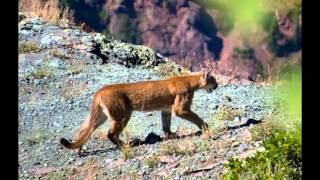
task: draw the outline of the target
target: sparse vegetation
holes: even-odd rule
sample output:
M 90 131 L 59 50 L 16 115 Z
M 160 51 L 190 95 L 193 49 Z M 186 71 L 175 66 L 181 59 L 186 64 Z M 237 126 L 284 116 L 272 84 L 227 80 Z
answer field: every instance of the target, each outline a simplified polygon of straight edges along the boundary
M 155 167 L 160 163 L 159 159 L 159 155 L 157 154 L 153 154 L 146 156 L 143 161 L 143 163 L 151 168 Z
M 37 130 L 33 132 L 26 138 L 26 142 L 28 145 L 32 145 L 45 141 L 48 137 L 48 136 L 44 131 L 40 130 Z
M 160 76 L 167 78 L 180 75 L 188 75 L 189 73 L 187 69 L 178 67 L 177 66 L 175 63 L 171 62 L 166 62 L 168 63 L 164 63 L 160 64 L 154 68 L 155 73 L 159 75 Z
M 41 177 L 41 179 L 48 180 L 54 179 L 57 180 L 61 180 L 71 176 L 75 175 L 76 171 L 76 169 L 74 168 L 67 168 L 63 170 L 60 170 L 49 173 L 43 177 Z
M 51 55 L 58 58 L 63 59 L 69 59 L 70 58 L 68 54 L 67 53 L 63 53 L 56 49 L 55 49 L 49 53 L 51 54 Z
M 270 136 L 270 135 L 276 133 L 274 132 L 282 128 L 275 122 L 270 118 L 266 118 L 268 119 L 264 119 L 262 123 L 251 128 L 250 130 L 252 138 L 255 141 L 264 140 Z
M 70 65 L 68 68 L 69 72 L 74 75 L 77 74 L 81 73 L 83 70 L 84 69 L 82 65 L 72 64 L 74 65 Z
M 33 71 L 33 73 L 32 71 L 30 75 L 37 79 L 41 79 L 45 77 L 50 77 L 52 75 L 52 71 L 51 70 L 42 68 L 43 69 L 38 69 Z
M 236 117 L 241 115 L 241 111 L 239 109 L 235 109 L 227 106 L 220 106 L 216 112 L 215 111 L 213 122 L 213 128 L 218 128 L 220 123 L 221 122 L 225 120 L 233 121 L 235 117 Z
M 30 42 L 26 42 L 24 43 L 20 43 L 18 47 L 18 53 L 21 54 L 33 53 L 41 51 L 40 50 L 40 49 L 37 45 L 36 43 Z
M 45 179 L 70 179 L 86 179 L 90 180 L 92 179 L 96 179 L 98 174 L 100 173 L 100 166 L 97 164 L 98 163 L 91 158 L 87 158 L 89 159 L 86 159 L 84 165 L 80 166 L 81 167 L 73 166 L 69 166 L 62 170 L 57 171 L 49 173 L 44 177 L 42 178 Z
M 197 152 L 201 152 L 206 151 L 210 149 L 212 144 L 208 141 L 206 140 L 199 140 L 201 141 L 194 142 Z
M 251 129 L 253 139 L 258 140 L 263 140 L 262 146 L 266 150 L 260 151 L 253 157 L 249 157 L 242 161 L 238 159 L 230 159 L 228 163 L 224 166 L 229 170 L 224 176 L 225 179 L 302 179 L 302 153 L 301 130 L 301 66 L 297 66 L 283 72 L 282 77 L 285 82 L 280 89 L 275 99 L 284 99 L 283 104 L 278 113 L 274 115 L 272 119 L 258 126 Z
M 67 20 L 71 23 L 73 22 L 73 14 L 68 7 L 61 9 L 59 5 L 59 1 L 57 0 L 49 0 L 45 1 L 41 0 L 19 0 L 19 12 L 31 12 L 33 17 L 35 17 L 43 19 L 49 21 L 53 23 L 59 23 L 62 19 Z
M 169 141 L 163 143 L 160 148 L 158 153 L 161 155 L 190 155 L 195 154 L 195 153 L 209 150 L 211 145 L 207 140 L 202 140 L 196 141 L 192 140 L 189 138 L 184 138 L 186 139 Z
M 121 153 L 121 157 L 126 160 L 127 160 L 134 157 L 133 156 L 133 155 L 131 146 L 128 144 L 126 144 L 120 147 Z
M 207 139 L 213 136 L 215 132 L 210 126 L 209 128 L 205 128 L 201 135 L 201 139 Z M 215 128 L 217 126 L 216 124 Z
M 60 89 L 60 95 L 62 99 L 71 99 L 76 98 L 82 95 L 87 85 L 86 84 L 82 82 L 72 81 L 67 81 L 64 86 Z
M 179 155 L 184 154 L 187 152 L 183 152 L 181 148 L 180 148 L 178 143 L 171 141 L 166 141 L 168 142 L 164 142 L 161 146 L 160 150 L 159 150 L 161 155 Z
M 225 164 L 225 167 L 228 168 L 228 172 L 224 175 L 224 179 L 278 179 L 301 179 L 302 171 L 302 162 L 301 145 L 293 135 L 287 130 L 280 130 L 270 135 L 270 137 L 263 142 L 263 146 L 266 150 L 258 153 L 253 157 L 249 157 L 242 161 L 233 158 L 229 160 L 229 163 Z
M 129 159 L 130 159 L 136 156 L 136 154 L 132 149 L 131 145 L 130 144 L 131 135 L 130 134 L 130 130 L 127 128 L 125 128 L 122 135 L 124 143 L 124 145 L 120 147 L 121 153 L 121 157 L 126 160 Z

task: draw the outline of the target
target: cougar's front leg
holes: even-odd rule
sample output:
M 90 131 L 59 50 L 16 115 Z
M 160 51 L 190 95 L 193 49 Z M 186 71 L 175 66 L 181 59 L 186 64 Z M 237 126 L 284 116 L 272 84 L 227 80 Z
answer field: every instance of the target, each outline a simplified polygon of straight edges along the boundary
M 178 95 L 175 99 L 174 105 L 172 111 L 175 115 L 191 122 L 198 126 L 198 128 L 202 130 L 207 128 L 209 127 L 208 124 L 203 121 L 198 115 L 191 111 L 190 107 L 191 107 L 192 100 L 192 96 L 182 95 Z
M 171 132 L 170 126 L 171 128 L 171 115 L 172 115 L 170 111 L 161 111 L 162 128 L 165 135 L 165 140 L 173 138 L 176 138 L 178 134 Z

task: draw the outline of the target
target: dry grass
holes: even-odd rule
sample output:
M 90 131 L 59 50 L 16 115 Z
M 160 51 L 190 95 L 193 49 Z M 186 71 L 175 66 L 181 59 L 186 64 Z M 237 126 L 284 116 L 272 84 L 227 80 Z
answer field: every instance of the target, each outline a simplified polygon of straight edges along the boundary
M 19 86 L 19 92 L 18 90 L 19 94 L 31 94 L 33 91 L 33 87 L 31 86 Z
M 88 158 L 83 165 L 79 167 L 77 166 L 70 166 L 63 170 L 53 172 L 46 175 L 43 179 L 77 179 L 92 180 L 97 179 L 97 177 L 101 172 L 101 168 L 96 161 L 95 162 L 92 158 Z
M 159 152 L 162 155 L 187 155 L 187 154 L 191 155 L 197 152 L 197 149 L 195 143 L 189 138 L 185 138 L 181 140 L 171 141 L 164 142 L 161 146 Z
M 82 72 L 83 72 L 84 66 L 82 64 L 78 65 L 74 64 L 75 65 L 71 65 L 68 67 L 68 71 L 73 75 L 78 74 Z
M 61 98 L 64 99 L 71 99 L 79 97 L 82 95 L 87 87 L 87 86 L 84 82 L 80 82 L 72 81 L 73 80 L 66 82 L 62 87 L 60 93 Z
M 64 53 L 56 49 L 54 49 L 54 50 L 50 52 L 50 56 L 51 55 L 58 58 L 63 59 L 69 59 L 70 57 L 70 55 L 66 53 Z
M 151 168 L 155 167 L 160 163 L 159 159 L 159 155 L 157 154 L 150 154 L 152 155 L 148 155 L 143 161 L 143 165 L 144 164 Z
M 52 75 L 52 71 L 48 69 L 42 68 L 43 69 L 38 69 L 32 72 L 31 73 L 30 75 L 37 79 L 41 79 L 45 77 L 50 77 Z
M 274 120 L 270 117 L 266 117 L 262 122 L 262 123 L 252 127 L 250 130 L 252 138 L 254 141 L 258 141 L 263 140 L 267 138 L 277 130 L 281 129 L 281 125 L 279 125 L 279 123 L 272 121 Z
M 48 1 L 40 0 L 20 0 L 19 3 L 19 12 L 30 12 L 34 18 L 35 17 L 40 18 L 51 22 L 56 24 L 60 22 L 62 19 L 67 20 L 71 23 L 74 23 L 73 14 L 68 7 L 61 9 L 59 6 L 59 1 L 57 0 L 46 0 Z
M 182 67 L 178 67 L 178 65 L 173 62 L 169 62 L 158 65 L 154 69 L 155 73 L 162 77 L 169 78 L 175 76 L 181 76 L 188 75 L 190 74 L 188 70 Z
M 29 145 L 33 145 L 44 141 L 48 138 L 47 134 L 43 131 L 42 130 L 38 130 L 33 132 L 27 137 L 26 142 Z
M 21 54 L 31 53 L 35 52 L 39 52 L 40 50 L 40 49 L 37 45 L 36 43 L 30 42 L 27 42 L 19 44 L 18 49 L 18 53 Z
M 123 140 L 124 144 L 124 145 L 120 147 L 120 152 L 121 152 L 120 156 L 124 159 L 127 160 L 135 157 L 136 155 L 137 157 L 137 153 L 133 151 L 131 146 L 130 143 L 131 137 L 130 130 L 127 128 L 125 128 L 120 138 Z
M 208 139 L 214 135 L 215 133 L 215 132 L 210 126 L 209 128 L 205 128 L 202 133 L 200 137 L 203 141 L 204 140 Z
M 240 115 L 241 115 L 241 111 L 238 109 L 234 109 L 230 107 L 224 106 L 220 106 L 217 111 L 214 116 L 214 121 L 219 122 L 224 121 L 222 120 L 227 120 L 231 121 L 235 119 L 234 118 Z
M 100 167 L 98 166 L 97 162 L 95 162 L 92 158 L 88 158 L 83 166 L 82 166 L 77 169 L 77 173 L 76 176 L 81 177 L 83 178 L 81 179 L 88 179 L 86 180 L 96 179 L 99 172 Z

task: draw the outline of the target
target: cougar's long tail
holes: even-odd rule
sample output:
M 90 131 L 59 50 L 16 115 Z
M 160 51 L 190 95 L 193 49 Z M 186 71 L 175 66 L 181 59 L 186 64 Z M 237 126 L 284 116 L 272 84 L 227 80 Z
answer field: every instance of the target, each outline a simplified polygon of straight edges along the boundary
M 91 109 L 90 116 L 89 124 L 85 131 L 82 133 L 80 135 L 76 142 L 72 143 L 73 142 L 70 142 L 64 138 L 61 138 L 60 140 L 60 144 L 66 148 L 71 149 L 76 149 L 81 147 L 89 138 L 95 129 L 95 125 L 98 117 L 99 109 L 100 107 L 99 102 L 95 102 L 93 101 Z

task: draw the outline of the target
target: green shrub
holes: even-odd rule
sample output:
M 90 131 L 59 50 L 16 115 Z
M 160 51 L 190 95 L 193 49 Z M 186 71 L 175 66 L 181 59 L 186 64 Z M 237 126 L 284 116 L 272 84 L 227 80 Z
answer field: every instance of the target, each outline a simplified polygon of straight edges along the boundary
M 286 130 L 279 130 L 265 140 L 264 140 L 262 145 L 265 149 L 265 151 L 256 152 L 258 153 L 253 157 L 249 157 L 242 161 L 232 158 L 224 166 L 228 169 L 228 173 L 224 174 L 224 179 L 290 179 L 302 179 L 302 149 L 301 144 L 290 131 Z

